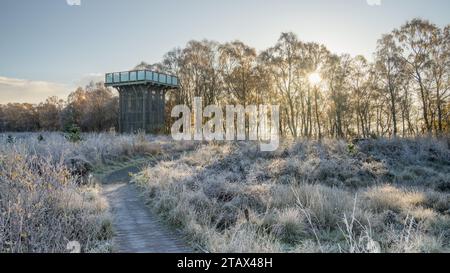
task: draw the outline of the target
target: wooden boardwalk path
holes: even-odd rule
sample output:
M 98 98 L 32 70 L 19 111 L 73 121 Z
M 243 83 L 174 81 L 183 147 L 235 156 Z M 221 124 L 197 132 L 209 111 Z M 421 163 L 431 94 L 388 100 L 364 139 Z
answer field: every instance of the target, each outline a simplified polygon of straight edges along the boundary
M 138 190 L 135 185 L 129 183 L 130 178 L 128 173 L 138 171 L 139 167 L 127 167 L 106 176 L 103 180 L 103 191 L 109 203 L 113 219 L 113 226 L 115 234 L 113 240 L 113 245 L 114 252 L 135 253 L 179 253 L 192 252 L 177 235 L 163 224 L 150 210 L 145 204 Z

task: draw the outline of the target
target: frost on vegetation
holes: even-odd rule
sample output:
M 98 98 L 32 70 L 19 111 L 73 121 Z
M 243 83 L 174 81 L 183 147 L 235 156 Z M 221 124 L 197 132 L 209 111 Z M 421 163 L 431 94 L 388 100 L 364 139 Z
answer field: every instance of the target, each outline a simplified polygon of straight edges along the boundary
M 324 140 L 320 143 L 315 141 L 285 141 L 280 144 L 280 149 L 273 153 L 261 153 L 255 144 L 246 142 L 202 145 L 178 158 L 168 159 L 145 169 L 134 178 L 149 195 L 149 202 L 166 220 L 180 228 L 193 243 L 203 250 L 217 252 L 443 252 L 450 250 L 450 189 L 450 152 L 446 143 L 430 138 L 412 139 L 381 139 L 362 142 L 351 147 L 344 141 Z

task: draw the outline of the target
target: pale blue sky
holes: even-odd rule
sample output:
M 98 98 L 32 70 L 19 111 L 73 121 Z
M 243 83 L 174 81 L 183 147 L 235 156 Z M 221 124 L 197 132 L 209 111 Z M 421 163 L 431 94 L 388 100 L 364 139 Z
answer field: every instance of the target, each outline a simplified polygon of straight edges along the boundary
M 364 0 L 184 0 L 81 0 L 81 6 L 69 6 L 65 0 L 1 0 L 0 8 L 0 103 L 14 99 L 22 102 L 21 93 L 30 95 L 30 89 L 48 87 L 49 91 L 34 94 L 37 101 L 52 92 L 65 96 L 66 91 L 100 73 L 129 69 L 142 60 L 151 63 L 160 61 L 164 53 L 175 47 L 183 46 L 191 39 L 210 39 L 222 42 L 238 39 L 260 50 L 273 46 L 282 31 L 294 31 L 302 40 L 322 42 L 335 53 L 363 54 L 370 57 L 380 36 L 414 17 L 426 18 L 441 26 L 450 23 L 450 0 L 382 0 L 381 6 L 371 6 Z M 13 79 L 27 80 L 16 82 L 9 90 L 14 90 L 14 96 L 8 91 L 8 81 Z

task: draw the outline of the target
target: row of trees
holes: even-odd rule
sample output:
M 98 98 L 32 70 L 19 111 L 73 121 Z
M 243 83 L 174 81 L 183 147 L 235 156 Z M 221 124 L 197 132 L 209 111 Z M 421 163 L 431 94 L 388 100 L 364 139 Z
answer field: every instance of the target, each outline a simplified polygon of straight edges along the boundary
M 36 131 L 40 130 L 49 131 L 54 131 L 65 130 L 75 125 L 79 127 L 84 131 L 104 131 L 117 126 L 118 106 L 118 99 L 111 90 L 104 87 L 102 83 L 92 83 L 84 88 L 79 88 L 70 94 L 66 101 L 53 97 L 48 98 L 45 102 L 35 105 L 24 103 L 12 103 L 5 105 L 0 105 L 0 131 Z
M 362 56 L 337 55 L 330 52 L 323 44 L 301 42 L 294 33 L 283 33 L 274 46 L 258 54 L 256 50 L 239 41 L 223 44 L 210 41 L 190 41 L 185 48 L 173 50 L 166 54 L 162 63 L 154 65 L 161 70 L 175 74 L 181 79 L 181 89 L 171 95 L 172 104 L 192 104 L 193 97 L 202 96 L 205 104 L 277 104 L 281 106 L 281 129 L 283 134 L 298 137 L 336 137 L 411 136 L 421 134 L 431 134 L 440 135 L 448 133 L 450 122 L 449 90 L 450 86 L 450 25 L 442 29 L 427 21 L 419 19 L 414 19 L 380 38 L 372 63 Z M 320 74 L 320 82 L 310 80 L 313 74 L 318 79 Z
M 176 75 L 180 78 L 181 88 L 168 95 L 167 114 L 175 104 L 185 104 L 192 106 L 193 98 L 201 96 L 205 105 L 216 104 L 222 105 L 231 104 L 251 105 L 264 104 L 276 104 L 281 106 L 281 131 L 283 135 L 314 138 L 331 137 L 346 138 L 380 136 L 411 136 L 423 134 L 433 134 L 439 136 L 449 133 L 450 123 L 450 26 L 440 28 L 428 21 L 415 19 L 379 39 L 373 61 L 368 61 L 364 56 L 335 55 L 322 44 L 302 42 L 294 33 L 283 33 L 273 47 L 259 53 L 253 48 L 239 41 L 222 44 L 206 40 L 189 42 L 185 48 L 177 48 L 167 53 L 162 62 L 152 65 L 141 63 L 136 69 L 150 68 Z M 0 130 L 58 130 L 69 124 L 75 123 L 86 131 L 100 131 L 115 126 L 117 121 L 118 103 L 111 90 L 105 88 L 100 84 L 92 84 L 84 89 L 80 88 L 70 95 L 66 102 L 51 98 L 37 106 L 26 104 L 9 104 L 0 108 Z

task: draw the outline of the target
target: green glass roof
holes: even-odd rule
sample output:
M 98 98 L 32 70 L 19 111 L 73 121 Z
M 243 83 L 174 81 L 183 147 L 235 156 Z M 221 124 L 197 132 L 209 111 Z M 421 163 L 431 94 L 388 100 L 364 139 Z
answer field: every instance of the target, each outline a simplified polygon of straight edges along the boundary
M 105 86 L 120 86 L 138 84 L 151 84 L 163 86 L 173 88 L 178 88 L 179 84 L 178 78 L 174 76 L 158 72 L 147 70 L 132 70 L 134 71 L 129 71 L 109 73 L 105 74 Z

